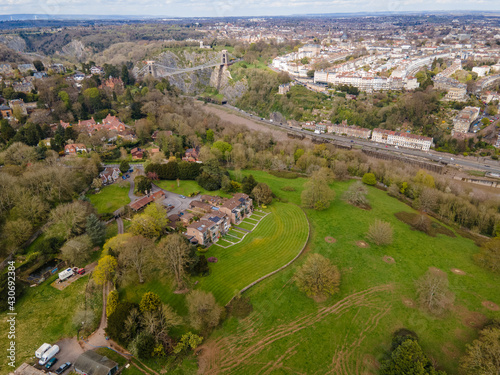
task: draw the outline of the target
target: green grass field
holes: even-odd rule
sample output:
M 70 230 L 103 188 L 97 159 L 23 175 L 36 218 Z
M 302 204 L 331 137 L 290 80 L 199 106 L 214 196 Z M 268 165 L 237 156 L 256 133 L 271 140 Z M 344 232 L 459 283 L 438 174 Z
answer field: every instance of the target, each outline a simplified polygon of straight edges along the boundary
M 199 186 L 197 182 L 192 180 L 180 180 L 180 186 L 177 186 L 177 181 L 169 180 L 162 180 L 160 181 L 156 181 L 153 183 L 161 188 L 174 193 L 183 195 L 187 196 L 195 192 L 199 192 L 202 194 L 207 194 L 216 196 L 231 197 L 231 195 L 223 192 L 219 190 L 213 191 L 208 191 Z
M 268 208 L 272 212 L 259 225 L 254 232 L 248 234 L 243 241 L 226 249 L 216 245 L 211 246 L 208 252 L 204 254 L 207 258 L 212 256 L 218 258 L 218 263 L 210 263 L 211 272 L 209 276 L 197 278 L 199 282 L 196 288 L 212 292 L 220 304 L 224 305 L 241 289 L 250 283 L 285 264 L 296 256 L 303 246 L 306 240 L 308 232 L 307 220 L 303 212 L 299 207 L 288 204 L 277 203 Z M 186 314 L 186 308 L 183 295 L 173 294 L 169 281 L 156 278 L 155 280 L 147 282 L 142 285 L 129 286 L 120 290 L 121 297 L 138 302 L 145 291 L 152 291 L 159 294 L 163 301 L 172 305 L 181 314 Z M 232 243 L 220 240 L 226 247 Z
M 117 183 L 102 188 L 100 192 L 96 194 L 89 194 L 87 195 L 91 202 L 96 208 L 99 214 L 111 213 L 131 202 L 128 196 L 129 188 L 128 182 L 125 187 L 120 187 Z
M 83 303 L 85 296 L 85 288 L 88 281 L 88 276 L 80 278 L 62 291 L 58 290 L 49 285 L 58 277 L 54 275 L 39 286 L 27 289 L 24 295 L 16 302 L 15 309 L 16 315 L 16 367 L 33 356 L 36 349 L 45 342 L 53 344 L 62 338 L 75 336 L 77 332 L 73 325 L 72 320 L 76 310 Z M 0 348 L 5 354 L 9 340 L 5 338 L 0 343 Z M 7 333 L 6 319 L 2 319 L 0 326 L 1 331 Z M 0 360 L 0 365 L 6 362 L 6 356 Z M 8 366 L 2 366 L 5 370 Z
M 472 262 L 471 255 L 478 251 L 473 241 L 458 236 L 453 238 L 439 234 L 435 238 L 413 230 L 394 216 L 395 212 L 414 211 L 401 202 L 374 188 L 369 188 L 369 198 L 373 210 L 366 211 L 350 206 L 339 198 L 352 182 L 332 184 L 337 194 L 330 208 L 321 212 L 306 210 L 313 230 L 307 251 L 321 253 L 339 267 L 342 273 L 341 292 L 324 302 L 314 302 L 297 289 L 292 279 L 297 267 L 305 260 L 304 255 L 290 267 L 247 291 L 255 309 L 248 318 L 240 321 L 234 318 L 227 320 L 222 328 L 212 333 L 210 354 L 199 359 L 205 373 L 216 367 L 222 373 L 252 374 L 265 372 L 280 373 L 316 373 L 355 374 L 376 373 L 377 364 L 389 347 L 392 331 L 404 327 L 415 331 L 425 352 L 450 374 L 458 373 L 458 362 L 465 349 L 465 345 L 477 337 L 477 329 L 482 319 L 500 318 L 500 312 L 487 310 L 480 302 L 487 300 L 500 303 L 500 277 L 481 269 Z M 414 284 L 431 266 L 446 272 L 456 298 L 453 309 L 444 318 L 435 318 L 418 308 Z M 287 198 L 292 202 L 300 202 L 300 192 L 305 179 L 280 179 L 263 172 L 245 171 L 244 175 L 252 173 L 258 182 L 266 182 L 278 196 Z M 371 245 L 367 248 L 358 247 L 355 242 L 366 239 L 365 234 L 369 226 L 376 218 L 388 221 L 395 227 L 394 243 L 386 247 Z M 295 186 L 296 192 L 282 192 L 280 186 Z M 385 255 L 393 257 L 396 263 L 390 265 L 382 260 Z M 326 236 L 334 237 L 338 241 L 332 244 L 325 241 Z M 465 271 L 466 275 L 452 273 L 452 267 Z

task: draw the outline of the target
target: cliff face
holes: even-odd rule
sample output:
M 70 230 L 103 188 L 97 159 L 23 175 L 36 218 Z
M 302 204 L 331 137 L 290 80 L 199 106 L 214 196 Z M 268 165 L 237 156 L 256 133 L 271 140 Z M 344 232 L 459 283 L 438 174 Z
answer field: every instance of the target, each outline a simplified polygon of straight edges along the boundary
M 72 41 L 63 47 L 62 48 L 62 52 L 61 50 L 60 54 L 71 58 L 75 58 L 79 61 L 85 60 L 87 56 L 87 52 L 85 46 L 82 42 L 83 41 L 76 40 L 72 40 Z
M 210 80 L 210 86 L 214 87 L 218 89 L 219 93 L 223 94 L 229 103 L 233 104 L 245 93 L 247 89 L 247 84 L 243 81 L 239 81 L 235 82 L 232 78 L 230 73 L 226 66 L 222 67 L 218 67 L 214 68 Z
M 12 35 L 0 35 L 0 43 L 4 44 L 9 48 L 17 52 L 24 52 L 26 49 L 26 43 L 24 39 L 18 36 Z

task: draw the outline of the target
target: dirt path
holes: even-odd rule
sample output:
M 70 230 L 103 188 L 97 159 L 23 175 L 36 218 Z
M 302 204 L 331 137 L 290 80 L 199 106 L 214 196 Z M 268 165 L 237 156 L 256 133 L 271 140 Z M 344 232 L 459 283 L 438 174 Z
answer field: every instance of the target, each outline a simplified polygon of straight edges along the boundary
M 123 221 L 121 217 L 118 217 L 116 220 L 118 228 L 118 234 L 123 234 L 124 232 L 124 228 Z
M 279 325 L 272 331 L 265 329 L 259 330 L 251 320 L 245 320 L 237 335 L 211 340 L 200 348 L 201 352 L 199 359 L 199 372 L 204 374 L 237 373 L 239 369 L 249 364 L 255 364 L 255 357 L 268 349 L 274 342 L 293 335 L 318 323 L 331 316 L 336 320 L 356 309 L 356 313 L 352 319 L 353 326 L 362 327 L 357 337 L 344 337 L 333 357 L 331 366 L 329 370 L 331 374 L 344 374 L 348 375 L 361 374 L 363 370 L 363 354 L 357 351 L 369 332 L 375 329 L 382 318 L 391 310 L 391 306 L 386 303 L 380 298 L 382 294 L 390 293 L 392 287 L 388 285 L 383 285 L 355 293 L 330 306 L 320 308 L 317 312 L 304 315 L 290 322 Z M 370 311 L 370 319 L 366 320 L 358 317 L 359 312 L 362 308 Z M 283 358 L 278 358 L 272 362 L 276 365 L 283 366 Z M 268 362 L 261 371 L 264 372 L 270 367 Z M 254 315 L 253 320 L 259 320 Z M 206 346 L 207 352 L 203 351 Z

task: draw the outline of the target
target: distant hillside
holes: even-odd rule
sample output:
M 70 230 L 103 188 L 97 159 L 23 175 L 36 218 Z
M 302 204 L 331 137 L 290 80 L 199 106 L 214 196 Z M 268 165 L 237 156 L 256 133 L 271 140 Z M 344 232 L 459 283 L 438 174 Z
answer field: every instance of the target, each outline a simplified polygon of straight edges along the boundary
M 30 61 L 29 60 L 19 53 L 12 49 L 8 47 L 4 44 L 0 42 L 0 64 L 3 63 L 27 63 Z

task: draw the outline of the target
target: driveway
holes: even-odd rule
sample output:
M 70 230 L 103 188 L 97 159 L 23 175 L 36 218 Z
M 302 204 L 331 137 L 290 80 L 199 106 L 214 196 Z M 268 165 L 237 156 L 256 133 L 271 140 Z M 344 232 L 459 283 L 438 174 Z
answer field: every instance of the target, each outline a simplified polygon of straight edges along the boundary
M 76 360 L 84 351 L 75 338 L 66 338 L 61 340 L 56 343 L 60 349 L 59 353 L 55 357 L 57 358 L 57 362 L 51 367 L 50 371 L 53 373 L 64 363 L 69 362 L 73 365 Z M 34 367 L 45 370 L 42 366 L 38 365 L 38 358 Z M 63 374 L 69 374 L 73 368 L 71 366 L 70 369 L 65 371 Z
M 181 198 L 179 194 L 173 193 L 164 189 L 162 189 L 156 185 L 153 184 L 153 193 L 160 190 L 165 193 L 166 197 L 161 203 L 166 206 L 172 205 L 173 209 L 168 212 L 168 215 L 177 214 L 182 211 L 189 208 L 189 204 L 193 201 L 199 199 L 200 195 L 192 197 Z

